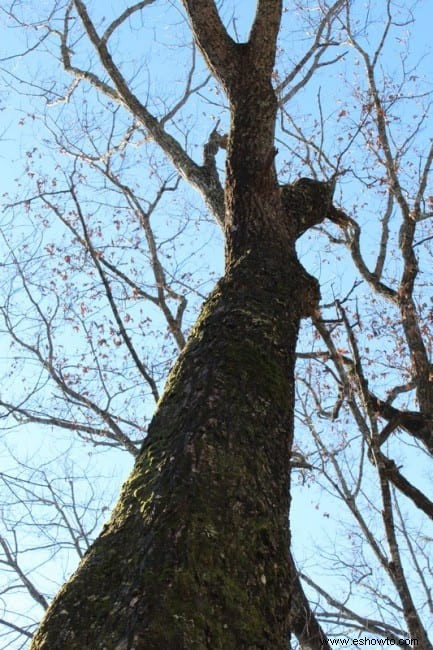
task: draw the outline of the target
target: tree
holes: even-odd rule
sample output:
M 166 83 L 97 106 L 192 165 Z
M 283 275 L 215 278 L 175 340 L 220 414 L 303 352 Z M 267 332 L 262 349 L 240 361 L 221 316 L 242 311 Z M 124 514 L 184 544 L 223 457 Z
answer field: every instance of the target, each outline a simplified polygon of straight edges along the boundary
M 289 595 L 287 512 L 290 440 L 292 431 L 294 354 L 300 318 L 312 314 L 319 297 L 317 286 L 297 262 L 294 244 L 297 226 L 288 217 L 308 206 L 310 197 L 300 193 L 284 213 L 274 166 L 274 133 L 278 102 L 271 83 L 282 3 L 259 3 L 248 45 L 235 43 L 227 33 L 212 2 L 185 4 L 197 41 L 211 69 L 227 93 L 232 111 L 227 157 L 226 208 L 224 219 L 227 252 L 225 276 L 209 299 L 171 376 L 132 474 L 109 524 L 93 545 L 72 581 L 54 603 L 33 643 L 34 647 L 150 647 L 224 647 L 238 645 L 283 647 L 287 644 Z M 75 7 L 120 97 L 133 106 L 137 118 L 158 130 L 114 66 L 104 38 L 97 35 L 84 3 L 76 2 Z M 313 218 L 316 222 L 330 212 L 331 195 L 311 196 Z
M 405 628 L 356 613 L 303 573 L 303 581 L 329 602 L 331 613 L 318 606 L 319 615 L 346 619 L 347 626 L 394 637 L 408 635 L 430 648 L 422 617 L 405 576 L 397 536 L 404 535 L 410 547 L 410 532 L 393 521 L 399 506 L 392 485 L 431 517 L 431 501 L 408 481 L 381 448 L 400 426 L 429 448 L 430 366 L 423 338 L 422 315 L 415 302 L 417 270 L 415 229 L 429 214 L 424 208 L 432 155 L 431 150 L 419 166 L 417 190 L 406 199 L 398 172 L 403 158 L 420 131 L 421 121 L 401 145 L 390 140 L 389 118 L 401 95 L 377 89 L 377 63 L 387 35 L 396 25 L 391 1 L 387 3 L 385 27 L 373 56 L 365 49 L 348 2 L 321 5 L 311 48 L 289 74 L 280 79 L 274 73 L 276 41 L 281 21 L 281 2 L 259 2 L 247 43 L 236 42 L 227 32 L 213 2 L 184 3 L 198 45 L 229 101 L 231 114 L 228 138 L 215 127 L 204 148 L 203 164 L 196 163 L 132 91 L 107 45 L 125 21 L 152 3 L 143 2 L 127 9 L 99 35 L 85 5 L 77 0 L 67 9 L 62 30 L 49 29 L 60 38 L 63 65 L 75 78 L 71 93 L 82 79 L 133 114 L 134 125 L 104 159 L 99 152 L 93 161 L 136 211 L 152 250 L 149 211 L 107 163 L 113 150 L 121 151 L 140 131 L 160 145 L 182 175 L 198 189 L 224 230 L 226 250 L 225 274 L 207 301 L 185 347 L 181 334 L 182 296 L 170 290 L 156 255 L 151 261 L 159 293 L 157 301 L 182 352 L 166 387 L 133 470 L 112 517 L 71 580 L 57 597 L 34 641 L 33 647 L 286 647 L 290 627 L 304 646 L 318 647 L 327 642 L 303 592 L 288 547 L 289 472 L 297 466 L 320 476 L 343 499 L 398 594 Z M 350 307 L 351 290 L 329 307 L 337 312 L 331 324 L 319 302 L 318 283 L 299 265 L 294 242 L 310 228 L 318 225 L 334 246 L 346 245 L 358 270 L 374 292 L 401 311 L 403 330 L 395 332 L 411 353 L 412 371 L 404 387 L 397 381 L 385 400 L 369 384 L 356 332 L 359 319 Z M 369 86 L 355 127 L 348 122 L 348 136 L 335 159 L 288 114 L 285 104 L 325 64 L 324 53 L 339 42 L 348 42 L 365 64 Z M 62 191 L 75 208 L 66 218 L 55 190 L 41 187 L 37 198 L 66 225 L 93 265 L 111 307 L 119 339 L 126 345 L 137 370 L 157 399 L 158 387 L 140 359 L 119 309 L 116 289 L 122 280 L 137 292 L 142 287 L 124 277 L 102 247 L 80 200 L 81 168 L 76 165 Z M 114 415 L 112 394 L 104 410 L 83 391 L 81 378 L 71 377 L 57 361 L 53 313 L 45 312 L 34 295 L 44 296 L 45 287 L 36 288 L 17 259 L 13 259 L 43 326 L 49 352 L 34 346 L 30 349 L 72 405 L 104 421 L 104 428 L 61 416 L 54 424 L 124 444 L 135 456 L 138 439 L 122 437 L 125 426 L 140 431 L 130 416 Z M 332 203 L 335 181 L 362 137 L 384 171 L 362 177 L 355 163 L 350 169 L 367 186 L 377 184 L 386 201 L 376 265 L 372 273 L 361 252 L 360 230 L 355 211 L 336 209 Z M 298 353 L 308 372 L 300 378 L 308 390 L 299 395 L 297 412 L 314 437 L 315 452 L 303 440 L 300 447 L 307 460 L 293 453 L 293 435 L 295 347 L 301 318 L 310 316 L 326 347 Z M 328 182 L 304 178 L 284 187 L 277 182 L 275 166 L 275 132 L 278 110 L 283 109 L 282 132 L 300 144 L 295 153 L 313 173 L 326 168 Z M 359 474 L 347 469 L 352 448 L 344 436 L 338 443 L 322 439 L 312 412 L 335 419 L 352 413 L 359 431 Z M 361 504 L 369 460 L 377 473 L 388 552 L 369 530 Z M 401 209 L 401 280 L 383 277 L 390 239 L 389 226 L 395 200 Z M 73 62 L 77 25 L 91 42 L 105 77 Z M 390 404 L 406 390 L 417 390 L 418 410 L 413 412 Z M 2 402 L 10 414 L 39 421 L 33 410 Z M 227 156 L 224 192 L 216 164 L 222 150 Z M 6 323 L 17 344 L 26 346 L 26 337 L 19 337 L 5 308 Z M 106 385 L 107 361 L 96 372 Z M 158 201 L 173 185 L 167 182 L 161 184 Z M 170 310 L 166 296 L 179 303 L 178 312 Z M 335 224 L 330 231 L 320 226 L 326 218 Z M 341 121 L 350 112 L 342 106 L 337 118 Z M 333 409 L 328 408 L 335 389 L 338 393 Z M 379 417 L 390 423 L 380 432 Z M 355 573 L 351 586 L 363 581 Z M 322 366 L 322 377 L 316 380 L 318 364 Z M 323 383 L 323 373 L 334 381 Z

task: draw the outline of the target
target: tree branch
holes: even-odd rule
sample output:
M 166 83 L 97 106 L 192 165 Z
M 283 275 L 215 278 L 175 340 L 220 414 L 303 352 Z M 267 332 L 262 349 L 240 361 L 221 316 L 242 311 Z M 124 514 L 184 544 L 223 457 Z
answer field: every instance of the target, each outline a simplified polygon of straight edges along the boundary
M 268 80 L 271 76 L 275 61 L 277 39 L 281 21 L 282 5 L 282 0 L 259 0 L 257 7 L 255 16 L 249 37 L 250 55 L 260 62 L 260 65 Z
M 188 14 L 196 41 L 212 73 L 220 82 L 229 94 L 236 70 L 236 65 L 238 58 L 239 46 L 228 34 L 222 22 L 215 4 L 214 0 L 181 0 Z
M 115 101 L 124 105 L 129 112 L 146 128 L 153 140 L 157 143 L 179 171 L 203 196 L 206 203 L 217 220 L 221 225 L 224 221 L 224 194 L 221 187 L 209 186 L 206 171 L 189 157 L 176 139 L 164 130 L 160 122 L 150 113 L 133 92 L 118 68 L 115 64 L 105 41 L 100 38 L 84 4 L 81 0 L 74 0 L 74 4 L 90 41 L 99 55 L 100 61 L 113 83 L 114 88 L 103 81 L 93 73 L 83 70 L 72 65 L 69 49 L 67 45 L 68 29 L 68 15 L 66 15 L 64 32 L 62 36 L 62 57 L 64 68 L 78 79 L 84 79 Z

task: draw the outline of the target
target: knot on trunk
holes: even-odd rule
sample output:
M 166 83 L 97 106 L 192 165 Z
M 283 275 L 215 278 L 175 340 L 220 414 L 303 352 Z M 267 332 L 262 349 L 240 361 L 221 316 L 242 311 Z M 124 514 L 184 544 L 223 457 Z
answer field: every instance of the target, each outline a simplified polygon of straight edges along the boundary
M 326 218 L 334 220 L 335 210 L 332 201 L 335 185 L 335 180 L 327 181 L 320 181 L 308 178 L 301 178 L 292 184 L 281 186 L 281 197 L 283 208 L 289 222 L 290 227 L 294 229 L 295 238 L 299 237 L 308 229 L 323 222 Z

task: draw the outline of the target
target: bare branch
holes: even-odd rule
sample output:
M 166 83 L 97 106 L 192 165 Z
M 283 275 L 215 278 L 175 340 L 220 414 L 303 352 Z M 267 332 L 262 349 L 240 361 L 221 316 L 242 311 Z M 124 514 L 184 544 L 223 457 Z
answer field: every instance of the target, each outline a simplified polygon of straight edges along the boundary
M 324 10 L 324 14 L 316 29 L 313 43 L 304 55 L 294 67 L 290 73 L 286 75 L 283 81 L 279 83 L 275 90 L 279 98 L 280 105 L 283 105 L 292 99 L 299 90 L 306 85 L 318 68 L 334 63 L 342 59 L 345 55 L 345 53 L 339 55 L 327 62 L 321 62 L 322 56 L 329 47 L 338 45 L 340 44 L 330 40 L 332 24 L 339 12 L 345 5 L 348 0 L 337 0 L 334 4 Z M 296 83 L 287 93 L 282 94 L 284 89 L 292 83 L 305 67 L 312 58 L 312 62 L 307 71 L 303 73 L 301 80 Z
M 147 130 L 156 143 L 160 146 L 174 165 L 187 180 L 202 193 L 207 204 L 220 224 L 224 223 L 224 201 L 221 187 L 209 187 L 206 172 L 189 157 L 175 138 L 165 131 L 161 124 L 138 99 L 114 62 L 105 42 L 101 41 L 84 4 L 81 0 L 73 0 L 90 40 L 98 54 L 101 62 L 113 83 L 114 87 L 108 85 L 91 72 L 83 70 L 72 65 L 69 50 L 67 44 L 69 15 L 65 15 L 65 27 L 62 39 L 62 57 L 65 70 L 74 75 L 77 80 L 84 79 L 94 86 L 117 103 L 121 102 Z
M 48 609 L 49 604 L 43 594 L 39 592 L 33 583 L 27 576 L 25 571 L 23 570 L 18 561 L 17 553 L 13 553 L 9 545 L 4 537 L 0 534 L 0 545 L 2 548 L 5 555 L 7 564 L 12 568 L 27 591 L 30 594 L 31 598 L 45 609 Z
M 72 198 L 73 198 L 83 231 L 87 247 L 104 287 L 106 295 L 119 330 L 121 336 L 126 345 L 137 368 L 150 388 L 156 402 L 159 398 L 159 394 L 156 383 L 153 378 L 147 371 L 140 359 L 138 354 L 126 329 L 117 307 L 109 281 L 105 272 L 99 260 L 99 255 L 92 245 L 86 224 L 76 192 L 72 178 L 70 188 Z
M 142 1 L 125 9 L 116 19 L 112 21 L 105 31 L 101 38 L 101 43 L 105 45 L 116 29 L 119 27 L 129 18 L 135 13 L 139 11 L 145 7 L 153 3 L 156 0 L 142 0 Z
M 413 485 L 402 475 L 394 461 L 388 458 L 381 452 L 376 450 L 375 452 L 376 462 L 383 466 L 384 475 L 398 490 L 414 503 L 416 507 L 426 514 L 429 518 L 433 520 L 433 502 L 426 497 L 424 493 Z
M 309 577 L 301 571 L 300 575 L 301 579 L 314 589 L 333 607 L 337 610 L 339 616 L 343 615 L 350 623 L 352 621 L 358 624 L 360 629 L 379 636 L 386 636 L 398 642 L 400 638 L 405 637 L 405 630 L 385 624 L 381 621 L 361 616 L 342 602 L 332 596 Z

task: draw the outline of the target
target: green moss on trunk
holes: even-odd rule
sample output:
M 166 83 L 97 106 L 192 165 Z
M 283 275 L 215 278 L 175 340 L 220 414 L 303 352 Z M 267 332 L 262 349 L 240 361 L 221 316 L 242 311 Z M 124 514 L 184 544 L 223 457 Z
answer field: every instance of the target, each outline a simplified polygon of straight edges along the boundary
M 274 264 L 260 269 L 252 256 L 238 265 L 221 281 L 205 305 L 187 345 L 170 376 L 141 453 L 111 519 L 68 584 L 57 597 L 33 643 L 32 649 L 68 650 L 173 649 L 286 648 L 288 640 L 289 581 L 288 548 L 288 464 L 292 433 L 294 350 L 305 291 L 294 280 L 294 273 L 306 287 L 306 275 L 294 261 L 286 258 L 285 273 L 275 277 Z

